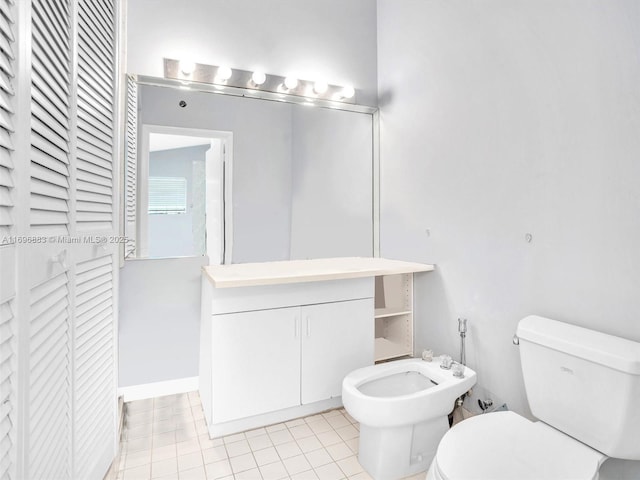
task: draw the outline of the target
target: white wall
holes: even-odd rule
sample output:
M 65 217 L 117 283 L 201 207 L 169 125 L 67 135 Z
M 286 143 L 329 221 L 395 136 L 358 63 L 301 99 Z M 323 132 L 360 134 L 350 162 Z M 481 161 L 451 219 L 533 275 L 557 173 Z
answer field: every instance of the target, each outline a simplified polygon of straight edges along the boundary
M 128 62 L 127 69 L 129 73 L 163 76 L 163 58 L 190 58 L 200 63 L 229 66 L 245 70 L 261 69 L 268 73 L 283 75 L 293 74 L 303 79 L 325 78 L 327 82 L 342 85 L 352 84 L 356 89 L 357 102 L 374 106 L 377 98 L 376 61 L 376 5 L 374 0 L 324 0 L 320 2 L 309 0 L 186 0 L 128 0 Z
M 637 185 L 640 172 L 640 3 L 635 0 L 493 0 L 475 1 L 427 0 L 378 0 L 379 85 L 381 113 L 382 206 L 381 247 L 383 256 L 437 263 L 437 273 L 425 275 L 416 283 L 416 348 L 428 347 L 458 355 L 457 316 L 467 316 L 470 325 L 468 363 L 478 371 L 478 382 L 517 412 L 528 414 L 517 349 L 510 342 L 519 319 L 533 312 L 639 341 L 640 248 L 640 190 Z M 638 478 L 637 464 L 617 462 L 617 478 Z

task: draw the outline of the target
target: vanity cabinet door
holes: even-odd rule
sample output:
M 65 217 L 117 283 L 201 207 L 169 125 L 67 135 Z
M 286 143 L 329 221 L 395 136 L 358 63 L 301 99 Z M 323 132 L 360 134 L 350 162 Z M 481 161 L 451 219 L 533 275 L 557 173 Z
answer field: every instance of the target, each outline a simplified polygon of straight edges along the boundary
M 301 310 L 302 338 L 302 378 L 301 401 L 305 404 L 340 396 L 342 391 L 342 379 L 352 370 L 373 364 L 374 352 L 374 305 L 372 297 L 365 299 L 305 306 Z
M 212 361 L 213 409 L 213 423 L 220 423 L 300 405 L 300 307 L 294 307 L 237 313 L 214 315 L 212 321 L 213 356 Z

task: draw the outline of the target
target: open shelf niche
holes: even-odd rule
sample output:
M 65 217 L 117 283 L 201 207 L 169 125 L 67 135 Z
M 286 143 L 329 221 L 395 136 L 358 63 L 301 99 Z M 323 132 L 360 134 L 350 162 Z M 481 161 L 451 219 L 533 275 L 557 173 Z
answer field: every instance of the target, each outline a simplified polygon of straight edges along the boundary
M 377 362 L 405 356 L 413 356 L 413 273 L 380 276 L 376 277 L 375 290 L 375 361 Z

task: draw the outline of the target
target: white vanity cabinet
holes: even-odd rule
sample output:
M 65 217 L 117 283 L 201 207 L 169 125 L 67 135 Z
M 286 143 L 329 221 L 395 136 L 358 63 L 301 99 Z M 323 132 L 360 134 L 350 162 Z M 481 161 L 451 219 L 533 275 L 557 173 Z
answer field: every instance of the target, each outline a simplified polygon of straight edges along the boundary
M 352 370 L 373 363 L 373 325 L 371 321 L 373 310 L 373 298 L 357 300 L 213 315 L 211 337 L 213 347 L 212 378 L 213 385 L 212 418 L 214 423 L 222 423 L 341 396 L 342 378 Z
M 203 279 L 203 312 L 201 327 L 200 394 L 211 436 L 221 436 L 326 410 L 341 406 L 341 387 L 344 376 L 354 369 L 374 364 L 374 278 L 353 279 L 297 284 L 254 286 L 244 288 L 218 289 L 212 287 L 207 280 Z
M 373 364 L 380 352 L 375 352 L 381 342 L 394 343 L 408 337 L 408 343 L 385 357 L 403 354 L 412 346 L 411 332 L 387 323 L 410 324 L 413 317 L 396 305 L 397 289 L 385 280 L 384 297 L 375 310 L 375 277 L 432 270 L 433 266 L 373 258 L 332 259 L 211 266 L 205 267 L 202 284 L 199 390 L 210 435 L 216 437 L 284 421 L 341 406 L 342 379 L 352 370 Z M 389 316 L 389 321 L 375 318 L 379 315 Z

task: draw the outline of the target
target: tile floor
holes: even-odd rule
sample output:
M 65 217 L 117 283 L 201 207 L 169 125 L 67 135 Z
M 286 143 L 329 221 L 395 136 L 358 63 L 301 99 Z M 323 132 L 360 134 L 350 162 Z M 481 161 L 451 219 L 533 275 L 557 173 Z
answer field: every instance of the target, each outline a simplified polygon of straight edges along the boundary
M 371 478 L 358 463 L 357 456 L 359 431 L 357 422 L 341 408 L 319 414 L 216 439 L 209 439 L 198 392 L 186 393 L 127 403 L 124 429 L 122 437 L 120 462 L 117 478 L 121 480 L 160 479 L 199 480 L 278 480 L 282 479 L 303 480 L 367 480 Z M 413 480 L 423 480 L 426 474 L 422 473 L 409 478 Z

